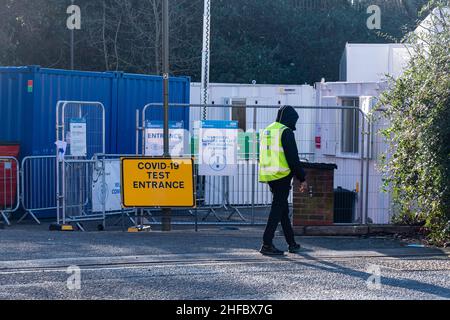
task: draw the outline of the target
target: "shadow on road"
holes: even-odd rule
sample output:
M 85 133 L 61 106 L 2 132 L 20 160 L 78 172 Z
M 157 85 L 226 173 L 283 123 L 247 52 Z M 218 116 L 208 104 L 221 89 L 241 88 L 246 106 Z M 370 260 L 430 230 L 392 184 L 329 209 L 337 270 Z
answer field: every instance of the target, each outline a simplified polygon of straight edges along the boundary
M 421 282 L 416 280 L 394 278 L 381 275 L 381 284 L 393 287 L 421 292 L 423 293 L 435 295 L 446 299 L 450 299 L 450 288 Z M 319 270 L 346 275 L 358 278 L 366 282 L 372 274 L 367 272 L 360 271 L 317 258 L 310 255 L 303 250 L 298 255 L 307 260 L 315 262 L 316 264 L 309 263 L 297 260 L 290 259 L 292 263 L 312 268 L 321 269 Z

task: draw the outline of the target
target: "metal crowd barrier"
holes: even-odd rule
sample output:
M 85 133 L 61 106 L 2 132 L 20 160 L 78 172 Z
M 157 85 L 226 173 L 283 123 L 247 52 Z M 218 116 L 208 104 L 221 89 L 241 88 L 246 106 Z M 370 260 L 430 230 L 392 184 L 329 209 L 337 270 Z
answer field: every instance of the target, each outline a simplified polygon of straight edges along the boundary
M 15 212 L 19 208 L 20 202 L 19 169 L 19 163 L 17 159 L 13 157 L 0 157 L 0 213 L 1 217 L 7 225 L 11 225 L 9 219 L 11 213 Z
M 22 160 L 21 169 L 21 203 L 25 213 L 18 221 L 19 223 L 29 216 L 37 223 L 40 224 L 40 221 L 35 214 L 47 212 L 51 213 L 56 211 L 56 156 L 52 156 L 34 156 L 26 157 Z
M 74 222 L 82 229 L 81 221 L 102 220 L 102 227 L 105 228 L 105 211 L 103 206 L 100 213 L 94 211 L 90 184 L 93 178 L 93 174 L 102 170 L 97 167 L 97 163 L 92 157 L 98 153 L 105 153 L 105 108 L 103 104 L 99 102 L 79 101 L 58 101 L 56 107 L 56 137 L 60 145 L 57 149 L 56 174 L 57 224 L 64 224 Z M 73 143 L 67 140 L 69 136 L 72 139 L 71 125 L 78 122 L 84 128 L 85 142 L 84 146 L 78 144 L 78 149 L 73 147 Z
M 120 157 L 123 155 L 104 155 L 96 154 L 91 160 L 69 159 L 64 159 L 62 166 L 65 170 L 61 180 L 63 193 L 62 202 L 62 216 L 60 217 L 62 224 L 75 223 L 81 230 L 85 230 L 80 222 L 93 221 L 100 221 L 101 225 L 97 226 L 103 230 L 106 228 L 106 218 L 119 216 L 119 221 L 128 218 L 132 224 L 134 221 L 131 214 L 136 210 L 126 210 L 121 207 L 120 184 Z
M 9 215 L 18 209 L 21 202 L 25 212 L 20 221 L 28 215 L 39 223 L 36 213 L 56 209 L 58 223 L 76 223 L 82 229 L 81 221 L 101 221 L 104 229 L 107 217 L 117 216 L 135 223 L 131 215 L 135 210 L 123 210 L 120 202 L 120 168 L 117 164 L 121 155 L 105 155 L 105 112 L 102 104 L 93 102 L 72 102 L 60 101 L 57 106 L 57 138 L 64 141 L 68 132 L 68 124 L 72 118 L 83 117 L 87 124 L 87 152 L 85 157 L 73 156 L 69 152 L 61 159 L 60 155 L 27 157 L 23 159 L 20 170 L 16 159 L 9 157 L 0 157 L 0 215 L 9 225 Z M 265 224 L 273 197 L 268 186 L 258 182 L 259 141 L 258 132 L 274 121 L 279 106 L 253 106 L 209 105 L 208 110 L 208 119 L 232 119 L 232 108 L 246 108 L 245 112 L 235 113 L 245 117 L 241 122 L 247 130 L 239 134 L 247 140 L 239 142 L 236 171 L 230 176 L 199 176 L 197 171 L 197 209 L 188 211 L 184 218 L 174 219 L 174 224 L 193 224 L 192 217 L 197 222 L 199 212 L 205 212 L 201 224 L 246 225 Z M 336 163 L 339 168 L 335 175 L 336 184 L 350 190 L 356 185 L 358 193 L 354 223 L 367 223 L 369 196 L 369 166 L 371 141 L 370 126 L 366 125 L 367 119 L 360 109 L 345 107 L 305 107 L 295 107 L 301 116 L 295 135 L 302 159 L 312 162 Z M 162 104 L 148 104 L 138 113 L 136 129 L 136 155 L 146 155 L 146 123 L 161 113 Z M 336 150 L 340 143 L 346 142 L 346 148 L 353 148 L 354 152 L 351 156 L 338 152 L 329 146 L 317 149 L 317 125 L 331 137 L 344 128 L 344 120 L 354 125 L 353 132 L 347 132 L 346 141 L 336 141 Z M 175 105 L 174 108 L 189 108 L 190 117 L 183 155 L 196 158 L 196 170 L 198 170 L 198 152 L 195 148 L 196 143 L 193 122 L 201 120 L 203 105 Z M 216 218 L 217 222 L 206 221 L 211 215 Z M 153 223 L 158 224 L 157 220 L 150 214 Z M 150 213 L 158 208 L 144 210 Z M 238 220 L 232 219 L 235 214 Z
M 170 104 L 171 111 L 169 120 L 174 122 L 182 120 L 182 115 L 189 113 L 189 124 L 184 126 L 187 130 L 184 155 L 198 159 L 198 151 L 192 144 L 198 143 L 194 126 L 195 122 L 202 120 L 203 109 L 207 109 L 207 118 L 213 120 L 238 120 L 241 128 L 240 136 L 248 140 L 239 142 L 238 160 L 235 172 L 229 176 L 198 176 L 197 198 L 200 199 L 197 210 L 207 212 L 203 219 L 213 215 L 219 224 L 229 222 L 236 213 L 243 224 L 265 223 L 272 200 L 272 195 L 267 185 L 258 183 L 259 139 L 259 132 L 275 120 L 279 106 L 249 105 L 204 105 Z M 305 161 L 331 163 L 339 165 L 335 175 L 335 188 L 341 187 L 357 193 L 353 220 L 348 223 L 366 223 L 368 219 L 369 185 L 369 157 L 371 145 L 370 127 L 367 116 L 361 108 L 341 106 L 293 106 L 300 116 L 295 135 L 301 158 Z M 147 147 L 146 129 L 149 122 L 161 120 L 157 116 L 163 114 L 163 105 L 159 103 L 149 103 L 136 113 L 136 146 L 137 154 L 145 155 Z M 226 212 L 227 216 L 219 216 L 218 211 Z M 343 131 L 349 125 L 352 130 Z M 318 136 L 322 136 L 322 141 L 318 140 Z M 289 201 L 292 205 L 292 193 Z M 183 109 L 189 112 L 178 112 Z

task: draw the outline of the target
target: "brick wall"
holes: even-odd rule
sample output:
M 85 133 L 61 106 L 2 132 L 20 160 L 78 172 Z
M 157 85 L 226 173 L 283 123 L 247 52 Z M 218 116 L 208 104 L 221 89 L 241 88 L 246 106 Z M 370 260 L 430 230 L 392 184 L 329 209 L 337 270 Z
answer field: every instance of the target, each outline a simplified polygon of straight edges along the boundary
M 334 171 L 337 167 L 333 164 L 305 164 L 304 169 L 307 174 L 307 180 L 309 188 L 308 192 L 302 194 L 299 190 L 300 184 L 299 180 L 294 179 L 293 202 L 293 222 L 294 226 L 304 226 L 333 225 L 334 209 Z

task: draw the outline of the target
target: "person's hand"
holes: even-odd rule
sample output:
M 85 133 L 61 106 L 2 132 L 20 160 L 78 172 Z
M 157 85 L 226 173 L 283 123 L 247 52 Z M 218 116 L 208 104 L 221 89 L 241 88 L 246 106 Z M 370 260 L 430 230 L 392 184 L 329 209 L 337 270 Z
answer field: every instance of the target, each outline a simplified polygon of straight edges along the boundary
M 305 180 L 303 183 L 301 183 L 299 190 L 302 193 L 306 193 L 308 190 L 308 184 Z

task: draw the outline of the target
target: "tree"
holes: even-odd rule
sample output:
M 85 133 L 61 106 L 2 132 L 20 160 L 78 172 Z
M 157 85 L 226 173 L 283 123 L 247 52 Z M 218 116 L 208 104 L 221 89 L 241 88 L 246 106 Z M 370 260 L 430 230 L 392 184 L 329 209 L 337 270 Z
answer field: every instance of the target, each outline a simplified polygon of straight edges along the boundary
M 67 7 L 61 6 L 61 1 L 55 0 L 50 0 L 46 1 L 40 0 L 35 1 L 27 0 L 18 1 L 16 0 L 5 0 L 0 5 L 0 21 L 1 25 L 0 38 L 3 40 L 0 49 L 0 63 L 6 65 L 25 65 L 40 64 L 46 66 L 53 66 L 66 65 L 64 60 L 64 34 L 66 18 L 65 13 Z
M 161 12 L 161 0 L 103 0 L 89 2 L 83 10 L 87 15 L 84 20 L 85 45 L 94 49 L 95 60 L 103 61 L 106 70 L 124 70 L 129 72 L 161 74 L 161 43 L 162 39 Z M 175 74 L 194 72 L 193 67 L 193 61 L 197 63 L 196 67 L 200 68 L 201 40 L 201 20 L 202 12 L 198 6 L 199 1 L 181 0 L 172 0 L 170 4 L 170 24 L 171 68 Z M 200 26 L 199 30 L 194 29 L 196 25 Z
M 406 39 L 412 46 L 412 55 L 406 72 L 398 80 L 390 79 L 390 89 L 381 98 L 380 105 L 386 107 L 385 116 L 390 120 L 390 127 L 382 132 L 390 145 L 388 153 L 384 156 L 383 169 L 386 179 L 386 188 L 392 190 L 396 211 L 394 221 L 411 223 L 426 222 L 431 242 L 441 244 L 449 241 L 450 237 L 450 89 L 450 11 L 443 8 L 447 1 L 431 1 L 427 9 L 435 8 L 432 12 L 434 25 L 425 32 L 410 35 Z
M 215 82 L 248 82 L 254 79 L 261 83 L 285 83 L 289 84 L 310 83 L 318 81 L 323 77 L 330 81 L 338 80 L 340 58 L 347 42 L 359 42 L 363 43 L 386 42 L 385 37 L 381 37 L 377 30 L 370 30 L 365 26 L 368 15 L 366 11 L 369 5 L 374 4 L 373 0 L 352 1 L 322 0 L 318 1 L 298 0 L 248 0 L 244 2 L 236 0 L 214 0 L 212 8 L 212 23 L 211 80 Z M 379 0 L 374 2 L 379 4 L 382 10 L 382 32 L 390 36 L 388 42 L 399 40 L 416 25 L 417 15 L 412 19 L 402 6 L 392 6 L 392 0 Z M 423 4 L 428 0 L 420 0 Z
M 366 28 L 367 6 L 378 3 L 382 10 L 382 33 L 390 36 L 389 41 L 402 38 L 403 34 L 415 27 L 417 16 L 417 5 L 428 0 L 363 0 L 359 1 L 341 0 L 212 0 L 211 82 L 244 82 L 300 84 L 317 82 L 323 77 L 330 81 L 338 80 L 340 58 L 347 42 L 386 42 L 377 31 Z M 75 31 L 75 67 L 82 70 L 105 71 L 120 71 L 151 74 L 160 74 L 161 30 L 161 0 L 78 0 L 74 2 L 82 8 L 82 29 Z M 66 8 L 71 2 L 67 0 L 2 0 L 0 6 L 0 65 L 23 65 L 38 64 L 44 67 L 65 68 L 70 67 L 70 34 L 65 25 L 67 17 Z M 170 20 L 171 70 L 173 74 L 191 76 L 193 81 L 199 81 L 201 66 L 203 0 L 170 0 Z

